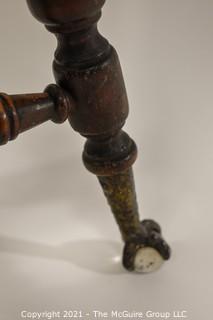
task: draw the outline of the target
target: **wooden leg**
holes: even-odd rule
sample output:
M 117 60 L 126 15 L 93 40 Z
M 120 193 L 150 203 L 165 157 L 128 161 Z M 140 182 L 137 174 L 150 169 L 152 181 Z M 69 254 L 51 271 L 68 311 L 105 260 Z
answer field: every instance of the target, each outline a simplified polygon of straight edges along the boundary
M 137 150 L 135 143 L 122 129 L 128 115 L 128 101 L 118 56 L 115 50 L 98 31 L 97 23 L 101 16 L 101 10 L 106 0 L 86 0 L 82 1 L 70 0 L 27 0 L 31 12 L 38 20 L 43 22 L 48 30 L 56 35 L 58 42 L 53 68 L 57 84 L 72 96 L 74 108 L 70 109 L 69 120 L 72 128 L 87 138 L 83 156 L 84 163 L 88 170 L 95 174 L 98 178 L 120 229 L 125 245 L 124 249 L 123 264 L 127 269 L 142 272 L 148 272 L 156 270 L 161 265 L 163 261 L 169 258 L 170 252 L 169 247 L 162 238 L 160 228 L 155 222 L 148 220 L 140 222 L 138 212 L 132 170 L 132 166 L 136 158 Z
M 103 189 L 105 195 L 107 199 L 115 218 L 121 232 L 122 238 L 125 242 L 127 241 L 142 231 L 141 225 L 140 224 L 138 210 L 134 183 L 133 172 L 131 168 L 125 171 L 115 175 L 109 176 L 99 176 L 98 178 Z
M 135 144 L 127 134 L 122 131 L 119 134 L 103 141 L 95 141 L 91 139 L 87 141 L 83 155 L 83 159 L 86 167 L 92 172 L 96 174 L 102 187 L 120 230 L 125 245 L 123 255 L 123 266 L 130 271 L 135 271 L 145 273 L 154 271 L 161 267 L 164 261 L 170 258 L 170 248 L 163 239 L 161 235 L 161 230 L 158 224 L 151 220 L 145 220 L 140 222 L 136 197 L 133 173 L 131 165 L 135 161 L 137 150 Z

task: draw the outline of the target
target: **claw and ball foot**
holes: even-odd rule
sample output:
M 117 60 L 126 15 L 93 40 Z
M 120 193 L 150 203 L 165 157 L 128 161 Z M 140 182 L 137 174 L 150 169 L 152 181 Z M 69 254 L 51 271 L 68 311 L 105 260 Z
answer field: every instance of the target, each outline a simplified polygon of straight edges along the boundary
M 123 257 L 123 264 L 126 269 L 130 271 L 134 271 L 140 273 L 148 273 L 156 271 L 162 266 L 164 262 L 170 258 L 170 248 L 162 237 L 161 233 L 161 229 L 159 225 L 155 221 L 151 220 L 145 220 L 140 223 L 144 231 L 139 234 L 134 236 L 131 240 L 127 241 L 124 248 Z

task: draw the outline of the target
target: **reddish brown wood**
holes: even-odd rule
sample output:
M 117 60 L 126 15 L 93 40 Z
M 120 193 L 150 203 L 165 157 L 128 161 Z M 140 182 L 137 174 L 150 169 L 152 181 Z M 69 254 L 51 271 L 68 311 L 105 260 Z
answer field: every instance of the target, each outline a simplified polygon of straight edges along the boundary
M 36 19 L 45 24 L 46 28 L 56 36 L 58 44 L 53 65 L 53 70 L 58 87 L 54 86 L 48 87 L 43 94 L 18 96 L 11 96 L 1 95 L 0 114 L 0 132 L 2 132 L 2 143 L 12 139 L 19 133 L 45 121 L 50 119 L 56 122 L 62 122 L 68 117 L 72 128 L 87 138 L 83 154 L 83 160 L 86 168 L 97 176 L 120 229 L 125 245 L 123 263 L 128 270 L 135 270 L 135 258 L 139 251 L 145 247 L 154 249 L 161 258 L 167 260 L 170 255 L 170 249 L 161 236 L 161 229 L 153 220 L 147 220 L 140 222 L 136 198 L 132 167 L 137 155 L 137 148 L 135 143 L 122 129 L 128 115 L 129 106 L 121 69 L 118 56 L 115 50 L 103 36 L 98 32 L 97 23 L 101 16 L 101 10 L 106 0 L 26 0 L 30 10 Z M 155 263 L 151 261 L 150 266 Z
M 13 140 L 21 133 L 45 122 L 51 120 L 57 123 L 63 123 L 71 114 L 74 108 L 74 104 L 70 96 L 66 92 L 56 85 L 50 85 L 46 88 L 44 93 L 9 95 L 0 92 L 0 144 L 6 144 L 9 140 Z
M 101 15 L 101 9 L 105 1 L 98 1 L 84 0 L 78 1 L 56 0 L 52 1 L 44 0 L 39 1 L 35 0 L 27 0 L 30 10 L 37 19 L 45 24 L 46 28 L 55 34 L 58 40 L 58 44 L 53 65 L 54 74 L 58 85 L 71 94 L 76 103 L 77 108 L 69 119 L 71 126 L 82 135 L 87 137 L 88 141 L 85 147 L 83 158 L 86 166 L 89 170 L 98 175 L 103 174 L 109 174 L 123 171 L 131 166 L 135 160 L 137 151 L 135 143 L 125 134 L 121 130 L 128 115 L 128 101 L 119 60 L 116 51 L 98 31 L 97 26 L 97 22 Z

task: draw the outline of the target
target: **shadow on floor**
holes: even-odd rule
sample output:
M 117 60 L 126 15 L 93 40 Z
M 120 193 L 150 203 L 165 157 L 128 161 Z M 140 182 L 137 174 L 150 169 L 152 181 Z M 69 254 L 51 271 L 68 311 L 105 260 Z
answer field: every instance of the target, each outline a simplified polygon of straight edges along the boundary
M 81 268 L 89 270 L 97 273 L 112 274 L 121 274 L 125 273 L 121 263 L 121 259 L 122 245 L 116 242 L 104 240 L 83 240 L 75 241 L 56 246 L 38 243 L 20 239 L 15 239 L 3 236 L 0 236 L 0 252 L 4 252 L 34 257 L 38 257 L 48 259 L 60 260 L 65 261 Z

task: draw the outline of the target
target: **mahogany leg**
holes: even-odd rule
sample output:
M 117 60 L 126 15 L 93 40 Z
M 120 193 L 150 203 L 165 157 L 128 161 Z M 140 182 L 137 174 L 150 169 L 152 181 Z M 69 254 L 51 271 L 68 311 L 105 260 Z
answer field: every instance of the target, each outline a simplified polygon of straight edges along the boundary
M 140 222 L 136 197 L 133 172 L 131 165 L 134 161 L 136 157 L 136 144 L 131 140 L 127 134 L 121 131 L 117 136 L 104 141 L 95 141 L 90 140 L 86 142 L 83 158 L 86 167 L 92 172 L 96 174 L 102 187 L 120 230 L 124 242 L 123 263 L 124 267 L 130 271 L 135 271 L 145 273 L 154 271 L 161 267 L 162 263 L 170 257 L 170 248 L 163 239 L 161 235 L 161 230 L 158 224 L 151 220 L 145 220 Z
M 128 102 L 125 87 L 117 53 L 105 38 L 101 36 L 97 29 L 97 23 L 101 15 L 101 10 L 106 0 L 26 0 L 32 13 L 39 21 L 43 22 L 48 30 L 56 35 L 58 42 L 53 68 L 57 84 L 72 96 L 76 108 L 70 110 L 69 119 L 72 128 L 87 138 L 83 155 L 85 167 L 97 176 L 120 229 L 125 244 L 123 256 L 124 267 L 131 271 L 150 272 L 159 268 L 164 261 L 170 257 L 170 249 L 161 236 L 160 227 L 154 221 L 148 220 L 140 222 L 137 205 L 132 170 L 132 166 L 136 158 L 137 150 L 135 143 L 122 129 L 128 114 Z

